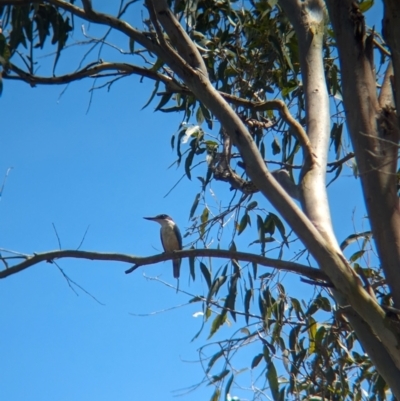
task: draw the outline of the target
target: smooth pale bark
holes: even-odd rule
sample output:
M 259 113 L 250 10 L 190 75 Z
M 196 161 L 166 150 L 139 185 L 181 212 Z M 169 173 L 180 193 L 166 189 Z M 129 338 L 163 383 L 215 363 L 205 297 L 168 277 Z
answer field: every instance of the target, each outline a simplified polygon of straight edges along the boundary
M 374 69 L 371 59 L 372 50 L 368 48 L 363 29 L 365 29 L 363 17 L 359 16 L 354 8 L 355 3 L 351 0 L 338 1 L 334 0 L 327 0 L 328 9 L 335 33 L 338 49 L 341 68 L 343 95 L 348 129 L 353 145 L 358 167 L 367 210 L 379 258 L 394 300 L 395 307 L 399 308 L 400 304 L 400 216 L 399 201 L 397 195 L 396 179 L 398 128 L 392 124 L 394 114 L 390 110 L 381 108 L 378 101 Z
M 301 203 L 304 212 L 328 242 L 340 252 L 340 248 L 333 230 L 326 188 L 326 171 L 328 151 L 330 136 L 330 112 L 328 95 L 323 62 L 323 41 L 325 32 L 326 12 L 325 3 L 321 0 L 309 0 L 300 2 L 296 0 L 280 0 L 279 4 L 282 6 L 290 21 L 295 29 L 298 40 L 302 81 L 305 99 L 305 106 L 308 136 L 315 160 L 310 169 L 306 163 L 301 176 L 301 193 Z

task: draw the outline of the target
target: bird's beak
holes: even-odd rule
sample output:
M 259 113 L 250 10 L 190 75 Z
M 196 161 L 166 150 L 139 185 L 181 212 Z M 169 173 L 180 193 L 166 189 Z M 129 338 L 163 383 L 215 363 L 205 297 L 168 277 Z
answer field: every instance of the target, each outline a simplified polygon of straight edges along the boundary
M 144 219 L 153 221 L 157 219 L 154 217 L 143 217 Z

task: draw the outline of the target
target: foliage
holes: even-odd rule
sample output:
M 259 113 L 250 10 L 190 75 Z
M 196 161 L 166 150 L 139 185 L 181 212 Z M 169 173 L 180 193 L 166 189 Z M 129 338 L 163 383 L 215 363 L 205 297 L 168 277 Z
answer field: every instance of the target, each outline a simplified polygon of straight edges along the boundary
M 298 238 L 279 213 L 259 195 L 246 170 L 246 164 L 211 111 L 150 47 L 141 46 L 121 28 L 126 35 L 122 53 L 125 66 L 104 62 L 100 56 L 108 48 L 107 35 L 115 26 L 106 23 L 102 39 L 95 39 L 87 35 L 79 40 L 89 48 L 82 58 L 92 57 L 92 62 L 68 75 L 56 75 L 58 61 L 73 43 L 70 36 L 84 20 L 92 21 L 94 17 L 85 4 L 86 16 L 74 11 L 74 2 L 42 1 L 20 4 L 11 1 L 1 8 L 4 33 L 0 34 L 0 56 L 3 78 L 24 80 L 34 86 L 43 83 L 65 83 L 86 77 L 94 77 L 101 82 L 96 88 L 111 87 L 114 82 L 133 73 L 154 80 L 154 90 L 145 106 L 155 102 L 155 109 L 167 113 L 180 113 L 182 122 L 170 144 L 176 151 L 176 162 L 181 165 L 188 179 L 192 180 L 195 172 L 199 175 L 200 189 L 189 209 L 191 224 L 186 236 L 196 234 L 194 245 L 208 247 L 215 237 L 220 248 L 224 234 L 230 237 L 230 249 L 235 251 L 238 237 L 247 230 L 254 238 L 250 245 L 262 255 L 273 254 L 280 260 L 290 255 L 296 259 L 310 257 L 305 247 L 295 255 L 290 247 Z M 208 286 L 208 293 L 191 301 L 203 303 L 204 322 L 209 323 L 209 344 L 202 348 L 206 380 L 214 387 L 212 399 L 231 399 L 235 383 L 241 386 L 240 371 L 234 367 L 236 351 L 250 348 L 249 367 L 257 378 L 252 384 L 255 398 L 292 399 L 362 399 L 385 399 L 388 386 L 368 356 L 332 293 L 330 283 L 316 282 L 308 300 L 288 295 L 278 273 L 259 275 L 257 264 L 242 265 L 234 259 L 216 272 L 206 259 L 198 262 L 191 258 L 190 271 L 193 280 L 201 274 Z M 296 128 L 281 107 L 269 100 L 281 100 L 302 128 L 306 128 L 307 110 L 298 36 L 280 4 L 272 0 L 243 3 L 224 0 L 170 1 L 174 14 L 201 54 L 210 80 L 246 126 L 267 165 L 286 168 L 288 184 L 294 187 L 303 177 L 301 170 L 305 163 L 300 151 L 302 147 Z M 328 22 L 323 41 L 323 64 L 326 83 L 332 107 L 329 156 L 333 159 L 327 164 L 329 184 L 333 183 L 354 155 L 352 145 L 345 141 L 343 127 L 345 122 L 341 70 L 333 28 Z M 362 279 L 366 287 L 373 288 L 380 305 L 391 307 L 392 300 L 385 276 L 376 258 L 372 264 L 366 256 L 375 253 L 372 230 L 364 233 L 351 233 L 341 246 L 343 251 L 353 242 L 357 244 L 347 256 L 349 263 Z M 389 58 L 386 42 L 371 28 L 367 33 L 375 42 L 377 84 L 382 85 Z M 50 78 L 36 76 L 38 56 L 52 45 L 56 49 Z M 213 197 L 209 190 L 218 181 L 226 181 L 233 192 L 216 210 L 212 205 Z M 232 320 L 240 326 L 232 338 L 212 341 Z M 143 21 L 148 28 L 146 37 L 154 37 L 160 28 L 151 16 Z M 116 16 L 122 21 L 128 10 L 137 6 L 133 1 L 121 3 Z M 372 0 L 359 3 L 359 13 L 365 12 L 373 5 Z M 235 226 L 231 233 L 227 232 L 226 225 L 232 218 Z M 94 57 L 94 48 L 99 48 L 99 58 Z

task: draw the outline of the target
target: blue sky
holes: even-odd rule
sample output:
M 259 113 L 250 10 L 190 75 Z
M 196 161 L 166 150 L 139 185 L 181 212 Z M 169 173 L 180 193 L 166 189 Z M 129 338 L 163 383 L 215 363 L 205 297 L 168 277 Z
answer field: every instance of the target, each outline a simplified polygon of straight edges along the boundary
M 155 104 L 141 110 L 153 88 L 150 82 L 139 83 L 139 77 L 129 77 L 115 84 L 111 91 L 96 91 L 88 112 L 90 82 L 83 81 L 72 84 L 60 98 L 63 87 L 32 87 L 13 81 L 5 81 L 1 100 L 1 141 L 0 178 L 12 166 L 0 203 L 0 247 L 24 253 L 42 252 L 59 248 L 53 225 L 55 226 L 64 249 L 75 249 L 80 244 L 86 229 L 90 226 L 81 249 L 144 255 L 154 254 L 161 250 L 158 225 L 142 219 L 159 213 L 169 213 L 184 230 L 188 225 L 189 210 L 201 183 L 184 179 L 168 197 L 164 196 L 184 173 L 183 168 L 169 167 L 176 157 L 170 146 L 171 135 L 177 130 L 181 116 L 153 112 Z M 201 318 L 192 315 L 201 309 L 198 304 L 176 308 L 162 313 L 153 313 L 187 303 L 190 297 L 147 277 L 156 277 L 175 286 L 170 262 L 142 268 L 128 276 L 123 273 L 128 266 L 116 263 L 62 260 L 58 263 L 67 275 L 100 301 L 102 305 L 76 287 L 76 295 L 55 265 L 44 263 L 0 281 L 0 362 L 2 399 L 16 401 L 39 400 L 121 400 L 154 399 L 173 400 L 176 391 L 198 383 L 203 377 L 196 350 L 205 343 L 209 328 L 194 342 L 190 342 L 201 326 Z M 342 179 L 329 189 L 335 228 L 340 241 L 354 231 L 353 222 L 359 232 L 365 229 L 360 222 L 364 209 L 359 192 L 359 184 L 347 168 Z M 201 279 L 189 284 L 188 263 L 183 261 L 181 288 L 193 294 L 206 293 L 206 285 Z M 212 396 L 209 386 L 188 394 L 182 399 L 193 400 Z M 248 247 L 255 233 L 243 237 L 238 243 L 241 250 L 259 251 Z M 300 294 L 310 289 L 307 285 L 300 287 L 296 276 L 287 285 Z M 212 187 L 218 198 L 224 202 L 228 193 L 221 183 Z M 240 356 L 238 364 L 244 367 L 250 365 L 254 352 Z M 221 336 L 230 336 L 239 326 L 223 327 Z M 60 72 L 67 68 L 66 60 L 61 59 Z M 215 261 L 214 269 L 224 263 Z M 142 317 L 134 314 L 153 314 Z

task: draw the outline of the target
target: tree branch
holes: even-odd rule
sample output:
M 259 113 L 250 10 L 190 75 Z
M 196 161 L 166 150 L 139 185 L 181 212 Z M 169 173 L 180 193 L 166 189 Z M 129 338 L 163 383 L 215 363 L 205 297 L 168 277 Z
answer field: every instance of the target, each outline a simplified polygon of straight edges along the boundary
M 334 0 L 327 0 L 328 7 L 336 38 L 342 75 L 343 99 L 345 107 L 347 123 L 360 175 L 365 202 L 379 258 L 387 279 L 396 308 L 400 307 L 400 278 L 399 274 L 400 256 L 400 217 L 399 200 L 397 195 L 396 178 L 398 131 L 396 127 L 396 116 L 389 106 L 381 108 L 377 96 L 374 66 L 372 65 L 365 35 L 365 23 L 364 18 L 356 3 L 351 0 L 338 2 Z M 393 8 L 393 14 L 397 14 Z M 388 1 L 384 4 L 393 3 Z
M 388 107 L 386 106 L 394 107 L 394 96 L 393 98 L 394 89 L 392 84 L 394 73 L 393 68 L 393 64 L 390 60 L 387 67 L 379 96 L 379 103 L 381 107 Z
M 396 107 L 399 112 L 400 109 L 400 22 L 399 5 L 397 0 L 384 0 L 384 8 L 383 31 L 384 37 L 391 51 L 394 74 L 395 79 L 393 81 Z M 400 112 L 397 115 L 399 124 L 400 126 Z
M 303 210 L 327 241 L 339 251 L 339 247 L 333 230 L 326 188 L 326 171 L 330 134 L 330 119 L 329 104 L 323 59 L 323 50 L 326 14 L 325 3 L 321 0 L 307 0 L 302 2 L 293 0 L 279 0 L 298 36 L 301 73 L 303 82 L 308 136 L 316 162 L 311 167 L 305 164 L 302 170 L 301 179 L 299 183 L 301 187 L 301 201 Z
M 298 140 L 302 148 L 304 154 L 304 158 L 314 161 L 313 151 L 307 134 L 300 123 L 292 116 L 285 102 L 279 99 L 257 102 L 237 97 L 228 93 L 220 92 L 221 96 L 230 103 L 239 106 L 250 108 L 255 111 L 260 111 L 275 110 L 279 111 L 280 115 L 290 128 Z
M 8 70 L 14 72 L 16 76 L 8 74 L 8 71 L 3 72 L 3 77 L 10 79 L 18 79 L 26 82 L 33 86 L 37 84 L 50 85 L 57 85 L 64 84 L 90 77 L 91 78 L 98 78 L 102 76 L 98 73 L 105 71 L 114 71 L 114 75 L 128 75 L 135 74 L 155 80 L 163 82 L 167 88 L 173 91 L 182 91 L 184 88 L 174 79 L 168 76 L 146 68 L 126 63 L 112 62 L 98 62 L 88 64 L 87 66 L 75 72 L 59 76 L 47 77 L 43 77 L 31 74 L 23 70 L 11 63 L 9 63 Z
M 237 252 L 225 250 L 209 249 L 192 249 L 159 254 L 153 256 L 143 257 L 117 253 L 103 253 L 90 251 L 72 250 L 61 250 L 51 251 L 30 255 L 22 255 L 18 257 L 25 260 L 0 272 L 0 279 L 8 277 L 40 263 L 45 262 L 51 263 L 56 259 L 70 258 L 103 261 L 113 261 L 133 264 L 136 265 L 126 271 L 127 275 L 140 266 L 148 265 L 179 258 L 206 257 L 211 257 L 240 260 L 245 262 L 256 263 L 263 266 L 286 271 L 301 275 L 316 280 L 329 281 L 326 275 L 318 269 L 297 263 L 283 260 L 268 258 L 253 254 L 242 252 Z M 1 259 L 7 259 L 3 257 Z

